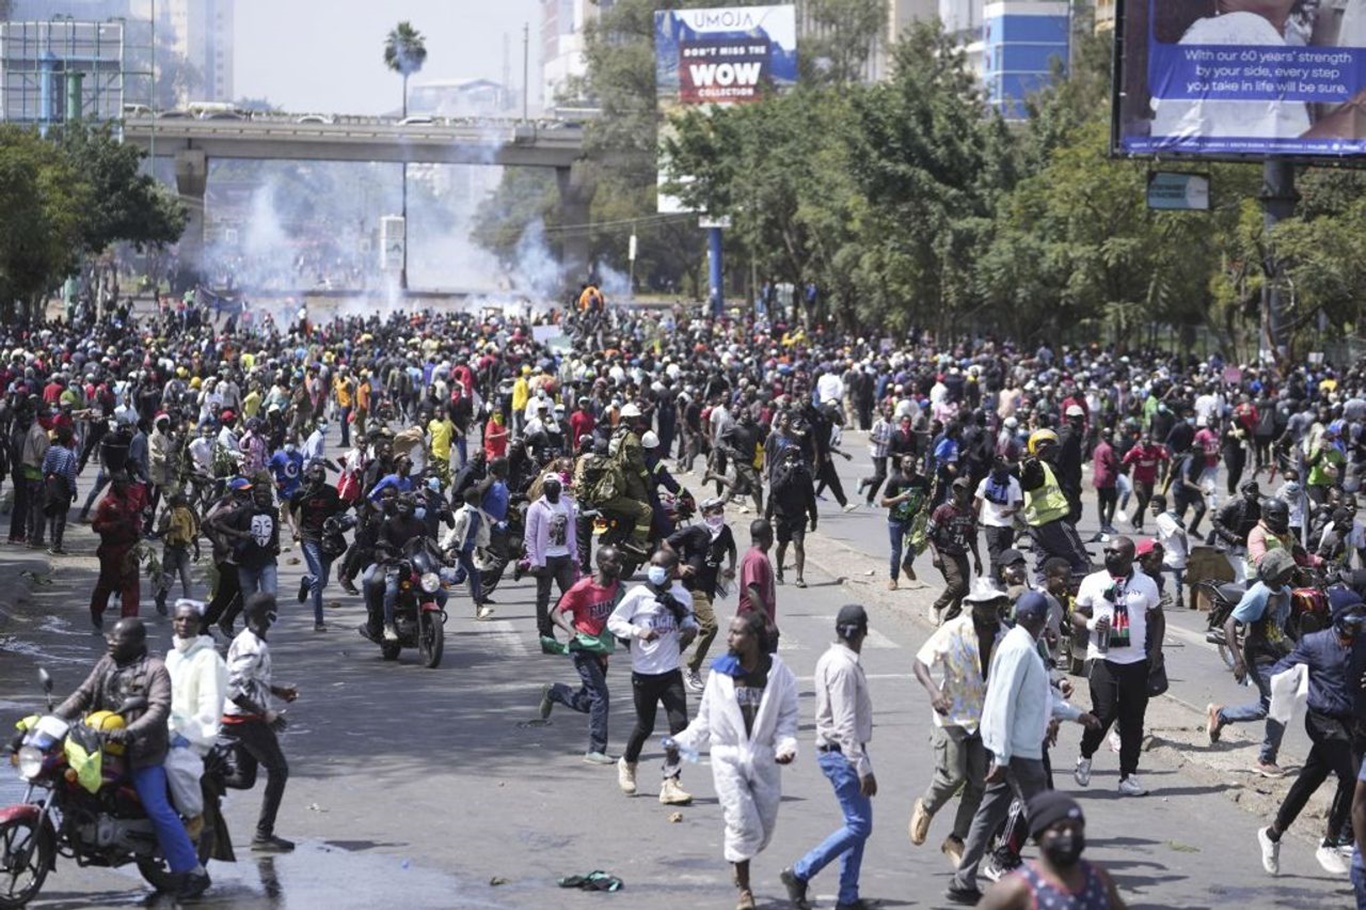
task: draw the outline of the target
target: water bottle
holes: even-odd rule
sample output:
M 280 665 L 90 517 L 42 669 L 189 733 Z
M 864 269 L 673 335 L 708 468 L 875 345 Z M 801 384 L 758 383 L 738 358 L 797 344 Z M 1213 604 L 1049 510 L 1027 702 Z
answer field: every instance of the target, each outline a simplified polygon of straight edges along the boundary
M 699 751 L 690 747 L 684 746 L 671 737 L 665 736 L 661 742 L 662 746 L 667 750 L 675 750 L 682 759 L 690 763 L 697 763 L 699 760 Z
M 1111 629 L 1109 624 L 1107 623 L 1104 629 L 1098 628 L 1095 630 L 1097 651 L 1102 654 L 1108 653 L 1110 644 Z

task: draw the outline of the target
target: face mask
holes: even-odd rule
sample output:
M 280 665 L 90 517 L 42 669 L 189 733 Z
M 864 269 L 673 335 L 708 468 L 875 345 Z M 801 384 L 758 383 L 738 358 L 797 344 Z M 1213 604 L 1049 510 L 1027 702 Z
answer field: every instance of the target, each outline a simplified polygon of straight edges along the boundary
M 418 520 L 425 520 L 426 514 L 426 509 L 421 507 L 414 510 L 414 517 Z
M 706 516 L 704 520 L 707 527 L 715 533 L 719 533 L 725 526 L 725 519 L 723 514 L 717 515 Z
M 1185 419 L 1185 423 L 1190 426 L 1195 426 L 1196 420 L 1192 417 Z
M 663 587 L 669 579 L 669 571 L 663 566 L 651 565 L 647 572 L 647 578 L 650 584 L 656 587 Z
M 1084 834 L 1069 832 L 1056 834 L 1047 838 L 1039 845 L 1040 849 L 1054 866 L 1065 868 L 1073 866 L 1078 862 L 1085 847 L 1085 841 Z
M 294 444 L 286 444 L 284 449 L 287 454 L 292 454 L 296 452 L 297 448 Z

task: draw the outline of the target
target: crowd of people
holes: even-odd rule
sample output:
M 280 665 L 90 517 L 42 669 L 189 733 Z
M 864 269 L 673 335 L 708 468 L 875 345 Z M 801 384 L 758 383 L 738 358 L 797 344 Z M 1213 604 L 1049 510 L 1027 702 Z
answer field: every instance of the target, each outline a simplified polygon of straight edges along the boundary
M 1201 542 L 1223 549 L 1231 576 L 1251 582 L 1229 621 L 1237 672 L 1259 687 L 1258 705 L 1209 709 L 1210 740 L 1229 724 L 1268 719 L 1258 770 L 1274 777 L 1281 732 L 1271 707 L 1276 674 L 1302 666 L 1308 679 L 1312 752 L 1275 822 L 1258 833 L 1267 870 L 1276 872 L 1281 835 L 1330 772 L 1340 787 L 1317 858 L 1326 870 L 1346 875 L 1353 855 L 1353 786 L 1366 747 L 1365 608 L 1352 585 L 1326 586 L 1332 612 L 1317 630 L 1291 616 L 1292 576 L 1366 565 L 1354 494 L 1366 469 L 1366 375 L 1360 369 L 1243 367 L 1158 353 L 1043 346 L 1031 351 L 991 337 L 943 347 L 913 333 L 901 343 L 762 321 L 697 318 L 680 309 L 609 309 L 598 298 L 541 316 L 419 312 L 225 325 L 194 300 L 145 316 L 126 305 L 102 320 L 0 328 L 0 466 L 12 481 L 9 544 L 48 549 L 59 569 L 68 553 L 71 508 L 99 540 L 89 622 L 101 634 L 112 596 L 121 615 L 86 694 L 113 691 L 101 678 L 165 673 L 146 652 L 140 577 L 148 575 L 157 612 L 175 611 L 176 651 L 212 651 L 216 632 L 229 644 L 215 710 L 190 712 L 241 753 L 249 786 L 258 764 L 269 778 L 254 847 L 289 849 L 273 830 L 288 771 L 275 734 L 284 721 L 271 702 L 299 695 L 271 683 L 266 635 L 276 615 L 282 535 L 292 535 L 308 568 L 296 598 L 312 607 L 314 632 L 331 635 L 323 594 L 334 584 L 367 607 L 359 634 L 381 646 L 397 644 L 398 561 L 417 544 L 434 546 L 449 569 L 439 601 L 465 589 L 474 620 L 493 617 L 500 582 L 532 575 L 541 649 L 570 657 L 578 682 L 543 687 L 541 719 L 561 708 L 589 715 L 585 762 L 614 766 L 623 793 L 639 791 L 638 765 L 662 704 L 668 729 L 659 801 L 684 805 L 683 759 L 708 744 L 740 908 L 755 906 L 748 864 L 771 840 L 781 794 L 780 768 L 797 756 L 797 682 L 780 657 L 779 585 L 805 588 L 805 545 L 828 494 L 843 511 L 867 510 L 888 526 L 890 590 L 928 549 L 943 586 L 912 668 L 932 703 L 934 774 L 908 823 L 912 844 L 925 844 L 936 814 L 958 799 L 942 850 L 954 870 L 950 900 L 1006 908 L 1060 893 L 1084 896 L 1074 907 L 1123 907 L 1110 877 L 1081 858 L 1084 822 L 1077 804 L 1052 790 L 1050 753 L 1060 720 L 1084 725 L 1072 776 L 1082 788 L 1113 726 L 1123 795 L 1146 793 L 1138 775 L 1147 699 L 1165 689 L 1164 612 L 1186 602 L 1186 563 Z M 858 655 L 870 625 L 864 606 L 847 605 L 816 671 L 816 752 L 844 815 L 842 827 L 781 874 L 790 902 L 804 908 L 810 879 L 838 860 L 840 910 L 863 908 L 858 874 L 878 786 L 867 749 L 874 717 Z M 177 722 L 175 691 L 121 735 L 143 743 L 138 790 L 160 788 L 176 738 L 144 731 Z M 620 757 L 609 754 L 607 663 L 619 642 L 628 642 L 636 723 Z M 172 807 L 143 796 L 187 895 L 207 888 L 207 875 L 186 853 Z M 848 496 L 836 467 L 849 430 L 866 431 L 873 470 Z M 1073 707 L 1064 652 L 1086 662 L 1090 711 Z M 1078 532 L 1086 484 L 1095 489 L 1098 560 Z M 717 656 L 718 601 L 733 587 L 739 601 Z M 730 521 L 746 515 L 749 548 L 741 554 Z M 1035 864 L 1019 859 L 1029 837 L 1041 848 Z M 207 552 L 209 588 L 191 570 Z M 977 876 L 1006 881 L 982 897 Z M 68 714 L 91 708 L 91 698 L 72 696 Z M 677 479 L 692 474 L 700 502 Z

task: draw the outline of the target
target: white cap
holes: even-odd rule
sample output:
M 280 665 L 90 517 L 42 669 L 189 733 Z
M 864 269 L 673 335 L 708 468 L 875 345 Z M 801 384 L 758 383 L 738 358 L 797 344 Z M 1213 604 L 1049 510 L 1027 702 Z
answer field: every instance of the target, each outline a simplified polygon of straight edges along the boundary
M 649 450 L 657 448 L 660 443 L 659 439 L 656 433 L 652 431 L 648 431 L 641 437 L 641 442 L 644 449 Z
M 1085 413 L 1079 405 L 1075 404 L 1068 406 L 1065 412 L 1065 416 L 1070 417 L 1081 417 L 1085 415 Z

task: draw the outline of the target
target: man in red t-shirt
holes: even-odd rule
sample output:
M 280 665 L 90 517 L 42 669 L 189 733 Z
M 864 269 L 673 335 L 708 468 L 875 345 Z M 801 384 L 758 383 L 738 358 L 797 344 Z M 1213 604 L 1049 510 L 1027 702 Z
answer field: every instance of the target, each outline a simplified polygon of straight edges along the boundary
M 583 761 L 593 764 L 612 764 L 617 760 L 607 755 L 609 696 L 605 678 L 609 652 L 614 642 L 606 630 L 606 622 L 622 595 L 620 579 L 623 564 L 615 546 L 606 545 L 597 552 L 597 571 L 594 575 L 581 579 L 562 595 L 550 615 L 551 620 L 568 634 L 570 654 L 581 680 L 581 687 L 576 691 L 561 682 L 544 686 L 540 706 L 540 719 L 548 719 L 555 702 L 590 716 L 590 744 Z
M 591 401 L 587 395 L 579 399 L 578 407 L 569 419 L 571 433 L 570 446 L 573 451 L 577 451 L 578 445 L 581 438 L 592 435 L 595 428 L 595 421 L 590 409 Z
M 751 546 L 740 562 L 737 615 L 742 616 L 751 612 L 761 612 L 766 618 L 766 646 L 769 653 L 776 653 L 779 635 L 776 623 L 776 595 L 774 570 L 768 555 L 774 540 L 773 529 L 767 520 L 757 519 L 750 524 Z
M 1153 442 L 1150 435 L 1145 433 L 1136 445 L 1130 448 L 1125 454 L 1121 465 L 1130 469 L 1133 489 L 1137 504 L 1132 520 L 1136 534 L 1142 533 L 1143 521 L 1162 466 L 1170 461 L 1170 457 L 1165 447 Z

